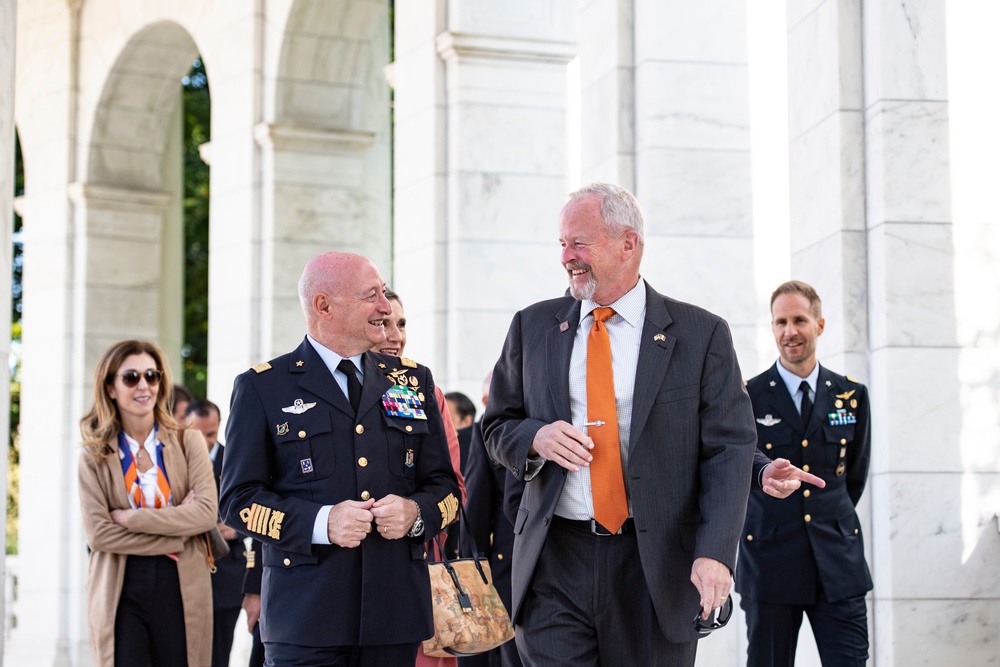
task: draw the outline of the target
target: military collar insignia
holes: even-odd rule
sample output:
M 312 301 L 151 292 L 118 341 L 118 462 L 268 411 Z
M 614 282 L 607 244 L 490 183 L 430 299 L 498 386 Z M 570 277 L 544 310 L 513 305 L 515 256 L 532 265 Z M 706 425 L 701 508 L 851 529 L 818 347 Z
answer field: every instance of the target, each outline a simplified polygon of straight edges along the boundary
M 304 364 L 304 362 L 300 360 L 297 360 L 295 364 L 296 367 L 302 367 Z
M 769 382 L 769 386 L 773 388 L 776 386 L 776 381 L 773 380 Z
M 756 421 L 764 426 L 769 427 L 781 423 L 782 420 L 774 418 L 771 414 L 767 414 L 764 418 L 757 418 Z
M 827 387 L 831 387 L 832 386 L 832 382 L 830 380 L 826 380 L 825 383 L 825 384 Z
M 284 413 L 301 414 L 316 406 L 316 402 L 306 403 L 301 399 L 297 397 L 291 406 L 281 408 Z

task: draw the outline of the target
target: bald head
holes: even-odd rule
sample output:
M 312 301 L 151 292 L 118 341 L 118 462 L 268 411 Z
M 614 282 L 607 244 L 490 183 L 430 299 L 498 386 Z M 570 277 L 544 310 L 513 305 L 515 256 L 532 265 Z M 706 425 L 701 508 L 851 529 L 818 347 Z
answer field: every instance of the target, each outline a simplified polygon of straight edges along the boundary
M 298 285 L 300 303 L 306 318 L 309 335 L 325 346 L 346 357 L 358 354 L 383 341 L 385 337 L 382 321 L 392 310 L 384 295 L 384 282 L 374 264 L 368 258 L 355 254 L 328 250 L 312 258 L 305 267 Z

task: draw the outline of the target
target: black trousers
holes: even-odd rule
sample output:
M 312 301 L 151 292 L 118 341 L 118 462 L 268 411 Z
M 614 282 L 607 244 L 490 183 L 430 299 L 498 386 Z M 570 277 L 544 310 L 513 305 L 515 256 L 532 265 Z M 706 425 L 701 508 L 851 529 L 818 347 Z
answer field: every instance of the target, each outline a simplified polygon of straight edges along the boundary
M 666 639 L 660 628 L 641 566 L 636 535 L 596 536 L 556 517 L 553 521 L 520 612 L 515 638 L 522 662 L 528 667 L 551 667 L 555 665 L 591 666 L 640 665 L 644 667 L 682 667 L 694 665 L 697 642 L 673 643 Z M 697 610 L 692 609 L 692 621 Z
M 260 637 L 259 622 L 254 627 L 252 634 L 253 635 L 253 639 L 251 651 L 249 659 L 249 667 L 263 667 L 264 663 L 264 647 Z
M 792 605 L 765 603 L 743 597 L 740 603 L 746 614 L 748 638 L 748 667 L 793 667 L 803 613 L 808 615 L 823 667 L 865 667 L 868 655 L 867 609 L 864 596 L 829 603 L 822 594 L 817 602 L 809 605 Z
M 213 617 L 212 667 L 229 667 L 231 649 L 233 644 L 235 628 L 241 609 L 238 607 L 230 609 L 214 609 Z
M 265 667 L 410 667 L 416 663 L 418 643 L 393 645 L 367 646 L 307 647 L 290 644 L 265 642 Z
M 133 667 L 147 664 L 153 667 L 174 667 L 187 664 L 187 648 L 183 608 L 176 562 L 166 556 L 143 556 L 129 555 L 126 561 L 123 588 L 116 611 L 114 637 L 116 667 Z

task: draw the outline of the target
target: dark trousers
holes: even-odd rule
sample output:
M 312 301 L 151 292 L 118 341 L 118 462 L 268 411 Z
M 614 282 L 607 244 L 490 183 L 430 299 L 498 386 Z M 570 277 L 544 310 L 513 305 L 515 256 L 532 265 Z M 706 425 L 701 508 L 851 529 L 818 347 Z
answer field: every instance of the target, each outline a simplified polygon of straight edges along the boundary
M 235 628 L 241 609 L 237 607 L 233 609 L 215 609 L 213 615 L 212 667 L 228 667 L 230 660 L 230 655 L 234 637 Z
M 154 667 L 174 667 L 187 664 L 187 649 L 183 608 L 176 562 L 165 556 L 143 556 L 129 555 L 126 561 L 123 588 L 116 611 L 114 635 L 116 667 L 134 667 L 139 664 Z
M 458 667 L 523 667 L 517 648 L 515 640 L 511 640 L 497 648 L 475 656 L 461 657 L 458 658 Z
M 831 603 L 821 596 L 820 600 L 811 605 L 789 605 L 765 603 L 743 597 L 740 603 L 746 614 L 748 638 L 748 667 L 793 667 L 803 612 L 808 615 L 823 667 L 865 667 L 868 655 L 867 610 L 864 595 Z
M 554 665 L 592 666 L 641 665 L 645 667 L 681 667 L 694 665 L 697 641 L 680 644 L 669 642 L 661 631 L 641 567 L 635 533 L 613 536 L 596 536 L 556 517 L 553 521 L 539 559 L 533 579 L 522 605 L 515 638 L 522 662 L 529 667 L 550 667 Z
M 264 647 L 260 637 L 259 624 L 258 622 L 254 627 L 252 634 L 253 636 L 253 641 L 249 661 L 249 667 L 263 667 L 264 663 Z
M 281 643 L 267 642 L 265 646 L 265 667 L 410 667 L 415 664 L 418 644 L 409 644 L 370 646 L 310 647 Z

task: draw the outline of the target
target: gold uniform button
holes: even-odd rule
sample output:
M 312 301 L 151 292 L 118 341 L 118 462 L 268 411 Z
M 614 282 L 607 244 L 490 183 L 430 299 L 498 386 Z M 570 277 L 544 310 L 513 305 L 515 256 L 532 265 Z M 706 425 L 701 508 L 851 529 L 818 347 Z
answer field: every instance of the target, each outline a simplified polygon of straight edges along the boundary
M 304 430 L 300 430 L 298 433 L 298 437 L 300 438 L 304 438 L 306 437 L 306 433 Z
M 370 493 L 366 490 L 364 490 L 361 494 L 361 498 L 363 501 L 367 501 L 371 497 Z
M 285 558 L 283 561 L 283 562 L 285 566 L 289 566 L 291 565 L 291 561 L 289 558 Z
M 363 434 L 365 430 L 363 425 L 359 424 L 355 427 L 355 432 L 358 434 Z
M 746 539 L 748 540 L 746 541 L 753 541 L 753 535 L 747 535 Z
M 358 460 L 358 465 L 361 467 L 365 467 L 368 465 L 368 461 L 366 457 L 360 457 Z
M 498 554 L 497 556 L 498 560 L 503 560 L 504 558 L 503 554 Z
M 808 441 L 807 439 L 803 439 L 801 445 L 802 443 L 802 447 L 808 447 L 809 442 Z
M 806 514 L 804 518 L 805 522 L 811 522 L 811 515 L 807 514 Z
M 770 442 L 765 445 L 765 449 L 770 450 L 771 450 L 773 446 Z
M 411 425 L 407 425 L 404 429 L 408 432 L 412 432 L 413 429 Z
M 803 465 L 802 469 L 804 472 L 808 472 L 810 471 L 810 467 L 807 463 L 806 465 Z
M 808 498 L 811 494 L 811 490 L 807 489 L 803 491 L 803 496 Z
M 842 438 L 840 442 L 842 445 L 846 445 L 847 443 L 846 439 L 844 438 Z
M 856 536 L 859 532 L 859 530 L 857 529 L 856 530 L 855 528 L 854 533 Z

